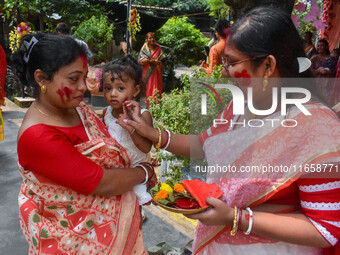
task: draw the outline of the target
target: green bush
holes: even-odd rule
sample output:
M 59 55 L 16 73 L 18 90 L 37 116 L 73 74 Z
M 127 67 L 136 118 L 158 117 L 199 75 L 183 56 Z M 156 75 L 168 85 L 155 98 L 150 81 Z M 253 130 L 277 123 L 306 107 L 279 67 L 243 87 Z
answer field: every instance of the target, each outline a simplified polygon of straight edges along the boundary
M 227 104 L 232 98 L 230 91 L 223 89 L 217 90 L 223 104 L 220 105 L 216 95 L 209 90 L 203 83 L 213 87 L 216 83 L 226 83 L 227 79 L 221 79 L 221 70 L 222 66 L 216 66 L 212 75 L 208 77 L 204 71 L 196 69 L 191 76 L 187 74 L 182 75 L 181 79 L 182 85 L 181 89 L 178 88 L 173 90 L 169 93 L 163 93 L 161 99 L 157 99 L 157 105 L 154 101 L 150 100 L 150 109 L 155 122 L 155 126 L 164 129 L 168 129 L 171 133 L 182 134 L 200 134 L 211 126 L 214 119 L 218 117 L 219 113 L 223 111 Z M 190 159 L 170 154 L 165 154 L 160 152 L 157 155 L 158 160 L 180 160 L 180 162 L 175 164 L 170 165 L 170 170 L 165 176 L 172 179 L 179 180 L 183 175 L 181 170 L 190 164 Z M 210 93 L 214 98 L 207 96 L 207 115 L 201 115 L 201 95 L 204 93 Z
M 172 18 L 167 21 L 160 29 L 156 31 L 156 35 L 160 44 L 165 47 L 163 48 L 168 48 L 167 52 L 168 58 L 173 60 L 174 64 L 183 64 L 189 66 L 198 63 L 199 60 L 205 58 L 204 51 L 204 45 L 208 45 L 209 38 L 205 38 L 202 33 L 191 24 L 188 21 L 187 16 L 182 18 Z
M 74 31 L 74 35 L 75 37 L 83 40 L 87 43 L 91 50 L 94 56 L 94 59 L 96 63 L 108 61 L 106 54 L 106 49 L 111 46 L 113 38 L 113 32 L 115 28 L 113 24 L 110 24 L 106 16 L 102 15 L 99 17 L 92 16 L 90 19 L 83 22 L 77 27 L 71 27 Z

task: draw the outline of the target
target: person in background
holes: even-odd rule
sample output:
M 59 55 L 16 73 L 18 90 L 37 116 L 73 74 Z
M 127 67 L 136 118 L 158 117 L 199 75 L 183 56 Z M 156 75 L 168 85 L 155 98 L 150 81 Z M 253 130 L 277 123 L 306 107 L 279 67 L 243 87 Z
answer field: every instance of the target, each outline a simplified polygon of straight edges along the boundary
M 150 32 L 146 34 L 146 38 L 145 42 L 140 51 L 138 57 L 138 63 L 142 66 L 143 74 L 142 78 L 144 83 L 146 87 L 145 95 L 148 108 L 150 104 L 149 99 L 151 96 L 153 100 L 157 95 L 160 97 L 163 91 L 163 77 L 162 72 L 163 66 L 163 62 L 165 58 L 165 55 L 160 45 L 156 43 L 154 33 Z
M 61 22 L 56 26 L 55 30 L 58 35 L 71 35 L 71 31 L 69 27 L 66 23 L 62 22 Z M 93 55 L 86 42 L 77 38 L 74 39 L 80 44 L 84 46 L 86 51 L 86 56 L 89 63 L 92 63 L 93 61 Z
M 218 65 L 222 65 L 222 58 L 225 47 L 227 34 L 228 29 L 229 25 L 228 21 L 224 19 L 219 19 L 221 20 L 218 20 L 215 26 L 215 31 L 216 38 L 218 42 L 213 46 L 212 47 L 209 52 L 209 64 L 205 69 L 206 72 L 209 76 L 213 71 L 214 66 Z M 205 64 L 204 60 L 201 65 L 204 69 Z
M 146 124 L 140 116 L 138 104 L 130 101 L 133 121 L 126 118 L 123 122 L 135 129 L 138 133 L 172 153 L 194 158 L 206 159 L 210 167 L 217 170 L 219 165 L 224 170 L 207 172 L 207 182 L 216 184 L 225 194 L 219 199 L 208 197 L 206 201 L 210 208 L 197 214 L 187 216 L 199 220 L 193 242 L 193 254 L 205 255 L 216 254 L 254 255 L 263 254 L 297 255 L 306 254 L 339 254 L 340 222 L 340 181 L 338 169 L 340 165 L 340 121 L 336 115 L 320 98 L 316 90 L 312 73 L 302 60 L 306 57 L 302 40 L 288 13 L 274 7 L 258 7 L 251 10 L 231 26 L 225 49 L 224 64 L 232 83 L 240 89 L 246 101 L 248 97 L 247 91 L 252 88 L 252 106 L 258 110 L 269 110 L 272 105 L 272 96 L 274 88 L 280 91 L 296 87 L 310 91 L 311 98 L 308 102 L 301 104 L 312 115 L 307 115 L 294 105 L 289 105 L 285 114 L 279 106 L 271 113 L 254 114 L 248 102 L 243 114 L 234 113 L 235 106 L 245 105 L 235 98 L 227 106 L 218 118 L 228 122 L 220 125 L 215 124 L 200 135 L 188 135 L 174 134 L 164 130 L 158 130 Z M 304 94 L 299 93 L 289 93 L 290 100 L 299 101 Z M 288 120 L 293 123 L 298 122 L 296 126 L 286 127 L 278 123 Z M 270 171 L 266 172 L 257 171 L 264 165 Z M 298 171 L 289 170 L 293 165 Z M 235 167 L 235 170 L 228 171 L 228 167 Z M 286 170 L 279 170 L 280 166 L 285 166 Z M 271 125 L 274 118 L 277 124 Z
M 132 167 L 126 150 L 115 139 L 111 138 L 105 126 L 91 107 L 82 102 L 86 88 L 85 81 L 88 69 L 84 48 L 72 37 L 41 33 L 32 33 L 22 37 L 18 51 L 13 54 L 13 62 L 22 86 L 33 86 L 36 99 L 27 111 L 18 133 L 17 147 L 19 167 L 23 180 L 18 198 L 21 228 L 29 244 L 29 254 L 125 254 L 145 254 L 142 232 L 140 228 L 141 218 L 137 197 L 133 191 L 134 185 L 155 181 L 154 169 L 148 164 L 142 164 Z
M 312 32 L 308 31 L 304 34 L 305 47 L 305 51 L 306 55 L 309 59 L 313 56 L 318 53 L 316 49 L 315 48 L 314 44 L 312 42 L 312 36 L 313 36 Z
M 314 55 L 311 59 L 311 69 L 314 75 L 317 79 L 317 87 L 320 94 L 324 99 L 324 100 L 328 102 L 328 99 L 330 95 L 332 89 L 333 83 L 329 78 L 330 78 L 330 73 L 324 67 L 328 58 L 330 57 L 329 45 L 327 40 L 325 39 L 320 39 L 317 44 L 317 48 L 318 54 Z
M 2 114 L 1 106 L 5 106 L 5 96 L 6 98 L 5 85 L 6 79 L 7 67 L 6 54 L 1 45 L 0 46 L 0 141 L 4 140 L 4 125 L 3 121 Z
M 336 74 L 336 69 L 339 57 L 339 48 L 332 50 L 329 57 L 327 58 L 325 63 L 323 67 L 324 70 L 323 71 L 324 74 L 328 74 L 329 76 L 334 78 Z
M 324 72 L 323 66 L 325 65 L 327 59 L 330 55 L 329 46 L 328 42 L 326 39 L 322 39 L 318 41 L 317 46 L 317 54 L 312 57 L 311 60 L 312 63 L 311 68 L 315 76 L 320 78 L 325 77 Z

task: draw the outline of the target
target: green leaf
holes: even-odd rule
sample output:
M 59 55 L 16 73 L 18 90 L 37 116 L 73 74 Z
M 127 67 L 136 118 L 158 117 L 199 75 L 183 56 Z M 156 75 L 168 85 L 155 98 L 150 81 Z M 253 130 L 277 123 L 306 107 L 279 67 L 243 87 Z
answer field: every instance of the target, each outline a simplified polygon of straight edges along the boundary
M 170 201 L 163 199 L 158 199 L 157 202 L 162 205 L 166 206 L 166 205 L 170 204 Z
M 174 203 L 175 201 L 174 193 L 172 192 L 170 192 L 168 196 L 168 198 L 170 201 L 170 202 Z

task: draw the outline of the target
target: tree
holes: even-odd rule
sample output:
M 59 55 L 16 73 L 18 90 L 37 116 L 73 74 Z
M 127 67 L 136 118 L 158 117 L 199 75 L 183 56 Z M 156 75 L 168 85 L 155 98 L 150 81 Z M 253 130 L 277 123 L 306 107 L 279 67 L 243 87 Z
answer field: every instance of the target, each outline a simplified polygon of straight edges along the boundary
M 36 15 L 39 17 L 39 26 L 41 31 L 52 31 L 54 28 L 54 23 L 53 14 L 57 14 L 62 17 L 63 21 L 68 23 L 71 25 L 75 25 L 79 24 L 82 20 L 87 19 L 94 15 L 99 15 L 105 10 L 97 4 L 93 4 L 88 1 L 84 0 L 6 0 L 4 4 L 0 6 L 4 13 L 3 18 L 5 20 L 11 20 L 10 25 L 18 24 L 22 21 L 27 21 L 28 17 Z M 46 23 L 47 27 L 44 26 Z

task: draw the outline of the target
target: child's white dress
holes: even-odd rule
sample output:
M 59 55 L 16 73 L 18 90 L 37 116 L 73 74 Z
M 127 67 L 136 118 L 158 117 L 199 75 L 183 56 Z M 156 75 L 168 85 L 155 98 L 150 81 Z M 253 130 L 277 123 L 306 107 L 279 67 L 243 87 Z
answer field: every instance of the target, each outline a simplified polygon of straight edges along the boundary
M 131 166 L 133 167 L 138 164 L 142 162 L 150 162 L 150 153 L 144 153 L 137 148 L 134 143 L 129 132 L 116 123 L 117 119 L 113 117 L 112 112 L 113 108 L 109 105 L 104 117 L 104 122 L 108 128 L 111 137 L 115 138 L 122 146 L 126 148 L 131 161 Z M 140 205 L 144 204 L 148 202 L 152 199 L 151 195 L 147 192 L 147 188 L 145 184 L 139 184 L 134 187 L 134 190 L 139 200 Z M 146 109 L 142 109 L 141 114 L 146 111 L 149 111 Z

